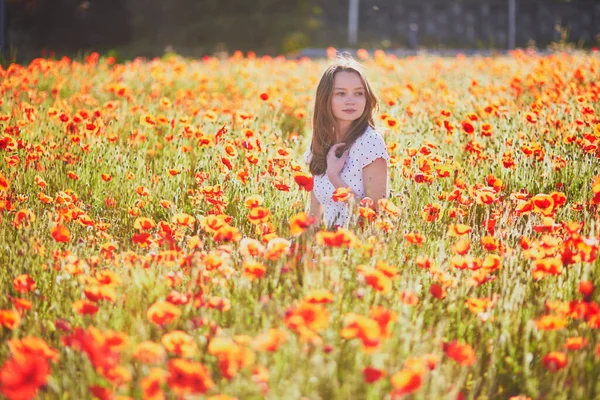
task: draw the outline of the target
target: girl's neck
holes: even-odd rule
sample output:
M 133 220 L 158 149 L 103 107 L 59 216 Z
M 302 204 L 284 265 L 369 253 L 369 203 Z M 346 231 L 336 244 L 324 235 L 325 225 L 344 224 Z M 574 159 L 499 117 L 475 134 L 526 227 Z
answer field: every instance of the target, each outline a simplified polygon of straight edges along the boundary
M 342 125 L 338 123 L 334 130 L 336 137 L 337 144 L 338 143 L 343 142 L 344 139 L 350 127 L 351 123 L 346 123 Z

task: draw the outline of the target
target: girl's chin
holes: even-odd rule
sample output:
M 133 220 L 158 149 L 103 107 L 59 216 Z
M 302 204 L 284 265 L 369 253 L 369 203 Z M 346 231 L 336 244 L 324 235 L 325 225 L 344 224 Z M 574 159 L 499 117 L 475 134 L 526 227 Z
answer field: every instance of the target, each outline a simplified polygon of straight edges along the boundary
M 338 120 L 343 121 L 349 121 L 349 122 L 357 120 L 360 116 L 361 115 L 345 115 L 337 117 Z

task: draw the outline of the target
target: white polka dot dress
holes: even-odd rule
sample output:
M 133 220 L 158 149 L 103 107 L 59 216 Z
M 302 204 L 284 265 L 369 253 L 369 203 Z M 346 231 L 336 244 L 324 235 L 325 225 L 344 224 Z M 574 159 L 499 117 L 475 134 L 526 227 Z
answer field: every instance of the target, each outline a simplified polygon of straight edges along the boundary
M 365 192 L 362 173 L 364 167 L 379 158 L 385 159 L 389 168 L 389 156 L 383 136 L 373 128 L 368 127 L 365 131 L 352 145 L 345 163 L 340 175 L 341 179 L 359 196 L 359 200 L 365 197 Z M 326 174 L 319 176 L 314 176 L 314 185 L 313 190 L 316 198 L 323 205 L 325 222 L 328 227 L 332 227 L 336 225 L 347 227 L 349 220 L 349 209 L 347 204 L 342 202 L 335 202 L 332 198 L 335 188 L 326 175 Z M 304 160 L 308 165 L 312 155 L 309 147 L 304 154 Z M 387 189 L 386 197 L 389 197 L 389 183 Z

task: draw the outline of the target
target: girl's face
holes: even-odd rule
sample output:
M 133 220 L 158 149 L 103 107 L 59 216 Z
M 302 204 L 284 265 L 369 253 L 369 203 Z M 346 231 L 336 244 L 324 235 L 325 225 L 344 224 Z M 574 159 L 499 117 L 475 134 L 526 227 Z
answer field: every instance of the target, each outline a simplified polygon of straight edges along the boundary
M 334 76 L 333 93 L 331 99 L 331 104 L 332 112 L 337 121 L 339 127 L 347 126 L 353 121 L 361 117 L 365 109 L 366 103 L 366 90 L 359 75 L 355 72 L 339 71 Z

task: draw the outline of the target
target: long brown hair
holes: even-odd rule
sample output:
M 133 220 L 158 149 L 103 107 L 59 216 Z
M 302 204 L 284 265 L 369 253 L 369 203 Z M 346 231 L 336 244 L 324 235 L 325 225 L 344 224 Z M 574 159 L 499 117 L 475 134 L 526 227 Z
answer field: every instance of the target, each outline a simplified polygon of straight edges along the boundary
M 335 63 L 328 67 L 322 76 L 317 88 L 315 102 L 313 118 L 313 135 L 310 147 L 312 155 L 309 165 L 310 172 L 314 175 L 323 175 L 327 168 L 326 157 L 330 148 L 335 142 L 336 137 L 334 129 L 335 119 L 331 107 L 331 100 L 333 92 L 335 74 L 339 72 L 353 72 L 358 74 L 365 88 L 366 102 L 364 112 L 357 120 L 353 121 L 344 138 L 345 145 L 340 147 L 336 152 L 338 157 L 352 145 L 365 131 L 369 126 L 374 128 L 373 112 L 378 108 L 378 101 L 365 77 L 361 71 L 360 65 L 350 57 L 339 57 Z

